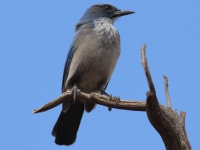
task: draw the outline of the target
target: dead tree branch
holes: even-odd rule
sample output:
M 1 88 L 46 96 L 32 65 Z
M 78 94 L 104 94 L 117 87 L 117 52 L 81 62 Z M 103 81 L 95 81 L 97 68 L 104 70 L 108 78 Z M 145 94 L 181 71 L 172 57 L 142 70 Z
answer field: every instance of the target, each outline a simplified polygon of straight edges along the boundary
M 116 97 L 109 97 L 102 95 L 94 93 L 88 94 L 81 92 L 77 95 L 77 99 L 86 100 L 84 101 L 91 102 L 105 106 L 120 109 L 130 110 L 139 111 L 146 111 L 146 102 L 136 101 L 124 100 L 120 100 L 119 103 L 116 104 Z M 37 113 L 46 111 L 55 107 L 62 103 L 62 102 L 73 99 L 73 95 L 71 91 L 72 90 L 67 90 L 67 91 L 62 94 L 62 95 L 48 103 L 39 108 L 33 110 L 32 113 Z
M 164 143 L 167 150 L 191 150 L 191 147 L 186 133 L 185 126 L 184 117 L 179 117 L 176 111 L 171 109 L 171 104 L 169 96 L 168 87 L 168 81 L 166 76 L 164 77 L 165 83 L 165 87 L 167 103 L 169 107 L 164 106 L 159 104 L 156 94 L 155 88 L 152 80 L 148 66 L 148 63 L 146 57 L 146 45 L 144 44 L 141 49 L 142 59 L 141 61 L 146 75 L 150 90 L 147 94 L 146 105 L 146 109 L 147 115 L 149 120 L 153 126 L 155 128 L 162 138 Z
M 168 108 L 169 107 L 171 107 L 171 103 L 169 94 L 168 85 L 169 87 L 168 83 L 168 79 L 167 76 L 164 75 L 163 78 L 164 76 L 165 89 L 166 99 Z

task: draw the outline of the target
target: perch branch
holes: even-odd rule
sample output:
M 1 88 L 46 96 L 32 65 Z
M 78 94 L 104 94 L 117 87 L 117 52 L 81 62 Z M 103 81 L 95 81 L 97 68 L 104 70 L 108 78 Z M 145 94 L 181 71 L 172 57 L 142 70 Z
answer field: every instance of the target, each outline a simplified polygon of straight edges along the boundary
M 116 102 L 115 97 L 109 97 L 102 95 L 94 93 L 88 94 L 81 92 L 77 95 L 77 99 L 80 99 L 89 102 L 91 102 L 105 106 L 111 107 L 113 108 L 129 110 L 140 111 L 145 111 L 146 109 L 146 102 L 133 101 L 127 100 L 120 100 L 119 103 L 116 104 Z M 48 103 L 39 108 L 33 110 L 32 113 L 37 113 L 46 111 L 55 107 L 62 103 L 62 102 L 73 99 L 73 95 L 71 92 L 71 90 L 67 90 L 67 91 L 62 94 L 62 95 Z

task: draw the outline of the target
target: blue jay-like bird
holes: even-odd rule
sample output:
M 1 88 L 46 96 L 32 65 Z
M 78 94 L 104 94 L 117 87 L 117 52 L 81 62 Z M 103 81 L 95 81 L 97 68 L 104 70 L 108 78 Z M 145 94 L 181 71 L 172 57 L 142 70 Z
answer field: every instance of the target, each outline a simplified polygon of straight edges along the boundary
M 76 26 L 76 33 L 68 53 L 65 65 L 64 70 L 62 85 L 62 93 L 69 89 L 75 90 L 80 89 L 82 92 L 89 93 L 93 92 L 100 93 L 104 92 L 110 79 L 116 65 L 118 58 L 120 54 L 120 36 L 113 24 L 116 19 L 122 16 L 127 15 L 134 13 L 133 11 L 126 11 L 120 10 L 113 6 L 108 4 L 97 4 L 90 7 L 85 13 Z M 55 138 L 55 143 L 59 145 L 70 145 L 74 143 L 76 139 L 77 132 L 80 124 L 84 109 L 88 112 L 92 111 L 95 107 L 96 104 L 79 100 L 74 101 L 73 100 L 62 103 L 63 108 L 57 121 L 53 129 L 52 134 Z

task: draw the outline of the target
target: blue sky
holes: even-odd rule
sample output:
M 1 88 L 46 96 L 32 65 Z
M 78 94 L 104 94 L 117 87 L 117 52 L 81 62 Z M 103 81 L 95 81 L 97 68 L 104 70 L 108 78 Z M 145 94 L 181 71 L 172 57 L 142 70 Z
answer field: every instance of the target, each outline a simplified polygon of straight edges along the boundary
M 67 53 L 73 37 L 75 25 L 88 7 L 97 3 L 110 3 L 121 9 L 132 10 L 136 12 L 135 14 L 123 17 L 116 21 L 115 26 L 118 30 L 121 36 L 121 55 L 111 80 L 107 89 L 107 93 L 118 96 L 122 99 L 137 100 L 145 101 L 148 87 L 145 75 L 140 60 L 140 49 L 143 43 L 147 43 L 147 58 L 149 62 L 149 66 L 156 89 L 159 102 L 166 105 L 164 87 L 163 74 L 167 75 L 169 79 L 169 90 L 173 108 L 179 113 L 181 111 L 186 111 L 186 127 L 189 139 L 194 150 L 200 147 L 199 138 L 200 114 L 198 110 L 200 103 L 199 93 L 200 59 L 200 2 L 194 1 L 160 1 L 136 0 L 116 1 L 112 0 L 102 1 L 93 0 L 83 1 L 70 1 L 36 0 L 32 1 L 20 0 L 16 1 L 8 0 L 2 1 L 0 3 L 0 83 L 0 112 L 1 116 L 0 131 L 0 147 L 4 150 L 16 149 L 25 150 L 33 150 L 37 149 L 42 150 L 68 149 L 72 150 L 85 149 L 105 150 L 120 149 L 137 149 L 141 150 L 146 149 L 150 150 L 161 149 L 165 149 L 163 142 L 158 133 L 154 129 L 149 122 L 145 112 L 138 112 L 118 110 L 113 109 L 110 113 L 106 107 L 98 105 L 92 113 L 84 113 L 76 142 L 76 143 L 69 147 L 54 145 L 54 137 L 51 136 L 51 131 L 61 110 L 61 106 L 40 114 L 31 114 L 32 110 L 57 97 L 61 94 L 61 85 L 63 69 Z

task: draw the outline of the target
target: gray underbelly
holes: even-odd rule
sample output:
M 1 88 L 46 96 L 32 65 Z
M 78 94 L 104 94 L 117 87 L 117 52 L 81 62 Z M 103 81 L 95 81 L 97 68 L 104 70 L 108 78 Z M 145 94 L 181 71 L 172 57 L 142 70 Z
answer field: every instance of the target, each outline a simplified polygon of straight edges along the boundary
M 84 33 L 83 35 L 81 32 L 79 38 L 76 39 L 76 43 L 78 43 L 75 48 L 77 52 L 75 52 L 71 63 L 67 81 L 65 84 L 66 89 L 69 88 L 75 84 L 79 87 L 78 88 L 84 92 L 95 92 L 104 90 L 106 86 L 109 81 L 117 62 L 118 58 L 120 54 L 120 39 L 118 33 L 119 32 L 109 32 L 104 36 L 97 35 L 92 32 L 88 32 L 92 34 Z M 84 32 L 85 30 L 81 31 Z
M 78 87 L 86 92 L 95 92 L 104 90 L 106 86 L 109 81 L 114 69 L 118 59 L 119 55 L 119 51 L 115 49 L 114 50 L 110 49 L 102 49 L 104 50 L 99 49 L 98 52 L 96 52 L 88 51 L 89 54 L 93 53 L 93 55 L 85 55 L 88 56 L 84 58 L 82 64 L 80 61 L 80 63 L 77 67 L 77 71 L 80 72 L 80 79 L 78 85 L 77 84 Z
M 79 88 L 87 91 L 84 92 L 92 92 L 100 90 L 102 90 L 98 88 L 102 88 L 104 89 L 106 85 L 109 80 L 114 68 L 113 69 L 113 64 L 104 58 L 95 58 L 92 60 L 88 60 L 86 65 L 81 64 L 77 69 L 79 70 L 80 68 L 80 80 L 78 84 Z

